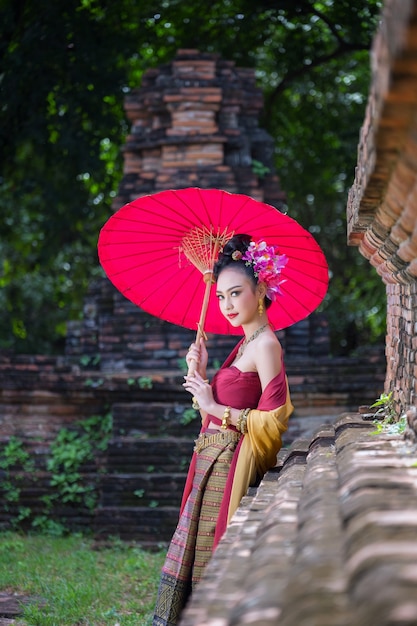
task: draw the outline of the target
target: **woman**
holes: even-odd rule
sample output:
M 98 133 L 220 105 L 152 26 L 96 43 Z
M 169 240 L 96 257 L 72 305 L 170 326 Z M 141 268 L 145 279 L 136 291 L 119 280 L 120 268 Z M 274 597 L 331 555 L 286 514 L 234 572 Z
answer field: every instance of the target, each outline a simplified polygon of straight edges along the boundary
M 208 356 L 204 341 L 191 345 L 186 359 L 189 367 L 192 362 L 198 363 L 194 374 L 185 376 L 184 388 L 193 396 L 193 407 L 201 410 L 202 428 L 195 446 L 181 505 L 179 522 L 171 542 L 162 572 L 153 624 L 157 626 L 169 626 L 177 624 L 182 610 L 193 588 L 199 581 L 209 560 L 229 521 L 249 487 L 262 477 L 265 472 L 276 464 L 276 456 L 281 446 L 281 435 L 286 431 L 288 419 L 293 409 L 284 368 L 282 347 L 268 322 L 267 309 L 280 294 L 279 285 L 283 280 L 280 275 L 287 261 L 286 257 L 264 242 L 252 242 L 249 235 L 236 235 L 225 245 L 214 268 L 217 295 L 221 312 L 234 327 L 242 327 L 245 335 L 226 360 L 210 384 L 206 376 Z

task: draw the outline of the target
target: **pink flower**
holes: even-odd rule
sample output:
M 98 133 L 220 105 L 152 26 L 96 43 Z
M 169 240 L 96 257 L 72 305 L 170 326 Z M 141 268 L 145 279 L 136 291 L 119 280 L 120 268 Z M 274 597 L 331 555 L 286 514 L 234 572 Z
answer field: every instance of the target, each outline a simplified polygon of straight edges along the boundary
M 275 301 L 278 295 L 282 294 L 279 286 L 286 280 L 279 277 L 281 272 L 288 262 L 288 257 L 284 254 L 280 255 L 276 246 L 267 246 L 266 241 L 260 241 L 256 242 L 251 242 L 242 259 L 246 261 L 246 265 L 252 265 L 254 273 L 259 282 L 264 282 L 267 288 L 266 295 L 270 300 Z

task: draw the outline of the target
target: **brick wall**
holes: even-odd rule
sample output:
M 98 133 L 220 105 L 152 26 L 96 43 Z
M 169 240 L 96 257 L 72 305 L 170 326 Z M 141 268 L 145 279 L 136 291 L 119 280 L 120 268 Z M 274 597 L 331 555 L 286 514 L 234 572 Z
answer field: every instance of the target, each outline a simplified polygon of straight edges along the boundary
M 410 285 L 403 285 L 393 284 L 387 285 L 387 318 L 388 322 L 386 347 L 387 367 L 387 373 L 385 390 L 388 394 L 391 390 L 397 404 L 402 407 L 417 406 L 417 285 L 414 283 Z
M 144 312 L 121 295 L 106 278 L 91 284 L 85 299 L 82 320 L 68 323 L 65 354 L 68 363 L 77 366 L 109 372 L 136 370 L 176 370 L 184 365 L 184 358 L 190 344 L 195 338 L 196 332 L 163 321 Z M 278 332 L 278 336 L 288 357 L 319 357 L 328 355 L 330 347 L 328 323 L 324 315 L 314 313 L 304 320 L 289 328 Z M 224 336 L 208 334 L 208 343 L 212 367 L 223 361 L 237 341 L 236 336 Z
M 174 59 L 166 65 L 151 69 L 144 73 L 140 87 L 128 94 L 125 100 L 125 109 L 131 128 L 124 147 L 124 175 L 113 205 L 116 209 L 140 196 L 167 189 L 188 187 L 217 188 L 249 195 L 279 208 L 285 203 L 285 194 L 282 190 L 274 166 L 274 145 L 272 137 L 259 126 L 259 118 L 263 105 L 263 94 L 257 86 L 254 69 L 236 67 L 234 62 L 225 60 L 215 54 L 203 53 L 197 50 L 178 50 Z M 258 176 L 252 162 L 257 161 L 267 168 L 262 176 Z
M 109 372 L 97 365 L 97 369 L 85 369 L 80 362 L 62 357 L 25 356 L 0 357 L 0 456 L 11 437 L 18 437 L 36 465 L 30 473 L 22 473 L 19 464 L 12 468 L 8 477 L 3 469 L 0 475 L 0 528 L 6 528 L 22 506 L 31 508 L 31 514 L 24 524 L 28 528 L 33 518 L 44 511 L 42 498 L 56 493 L 45 465 L 52 443 L 62 428 L 75 430 L 77 422 L 95 416 L 112 415 L 113 427 L 108 449 L 81 467 L 82 481 L 93 486 L 98 498 L 97 505 L 92 511 L 80 504 L 57 505 L 52 512 L 56 520 L 62 519 L 69 528 L 94 531 L 97 537 L 115 535 L 140 541 L 145 545 L 169 540 L 175 527 L 182 490 L 195 436 L 199 428 L 198 420 L 184 423 L 185 411 L 190 410 L 190 397 L 182 388 L 182 372 L 177 368 L 154 369 L 140 368 Z M 295 355 L 286 359 L 288 375 L 295 411 L 283 443 L 288 446 L 297 438 L 304 437 L 326 418 L 331 421 L 340 411 L 356 410 L 359 405 L 372 403 L 383 390 L 385 367 L 383 351 L 359 359 L 301 356 Z M 11 504 L 6 502 L 4 480 L 17 483 L 21 492 L 19 501 Z M 151 387 L 139 385 L 142 377 L 151 382 Z M 158 357 L 159 343 L 153 347 L 153 357 Z M 150 361 L 161 363 L 159 357 Z
M 417 55 L 415 44 L 417 33 L 417 3 L 413 0 L 386 0 L 380 27 L 374 39 L 372 51 L 372 79 L 364 122 L 361 130 L 355 179 L 349 194 L 347 210 L 349 244 L 358 246 L 360 252 L 376 269 L 387 288 L 387 372 L 385 386 L 386 392 L 393 391 L 398 416 L 411 405 L 416 405 L 416 393 L 415 350 L 417 333 L 415 307 L 417 272 L 417 78 L 415 70 Z

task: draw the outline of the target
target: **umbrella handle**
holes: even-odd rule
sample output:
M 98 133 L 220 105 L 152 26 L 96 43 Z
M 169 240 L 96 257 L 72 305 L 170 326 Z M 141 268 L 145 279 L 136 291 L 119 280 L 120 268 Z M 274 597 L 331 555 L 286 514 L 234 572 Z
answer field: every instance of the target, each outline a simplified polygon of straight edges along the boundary
M 209 301 L 212 282 L 212 271 L 208 271 L 204 273 L 204 280 L 206 284 L 202 307 L 200 315 L 200 319 L 198 323 L 198 329 L 195 342 L 198 344 L 201 338 L 206 338 L 204 331 L 204 325 L 208 307 Z M 197 366 L 197 361 L 192 360 L 189 367 L 188 372 L 188 376 L 194 376 Z

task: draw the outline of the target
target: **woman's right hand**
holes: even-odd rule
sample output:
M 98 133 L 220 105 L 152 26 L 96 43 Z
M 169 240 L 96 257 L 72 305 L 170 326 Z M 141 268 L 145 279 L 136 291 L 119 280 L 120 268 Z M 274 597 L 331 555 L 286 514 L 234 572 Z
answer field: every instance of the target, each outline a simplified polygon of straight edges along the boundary
M 186 356 L 186 362 L 189 370 L 192 364 L 196 364 L 195 371 L 197 371 L 204 380 L 206 377 L 206 372 L 208 360 L 208 354 L 205 343 L 204 339 L 200 338 L 199 344 L 195 343 L 191 344 Z

